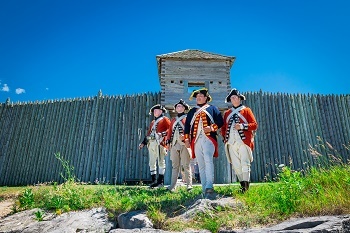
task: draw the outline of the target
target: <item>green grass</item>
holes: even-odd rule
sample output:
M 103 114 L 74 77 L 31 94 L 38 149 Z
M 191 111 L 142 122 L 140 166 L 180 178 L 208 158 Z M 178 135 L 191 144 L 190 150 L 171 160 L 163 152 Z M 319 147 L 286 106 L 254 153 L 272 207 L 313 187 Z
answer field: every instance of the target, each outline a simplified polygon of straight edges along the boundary
M 174 193 L 167 192 L 165 188 L 155 189 L 149 189 L 145 186 L 80 185 L 73 175 L 73 168 L 57 153 L 56 158 L 60 160 L 65 170 L 65 174 L 61 174 L 66 183 L 61 184 L 20 187 L 0 187 L 0 200 L 16 198 L 13 212 L 23 211 L 27 209 L 38 208 L 45 210 L 54 211 L 57 215 L 65 212 L 103 206 L 108 210 L 110 219 L 114 219 L 121 213 L 134 210 L 145 210 L 148 216 L 154 224 L 155 228 L 174 231 L 181 231 L 185 229 L 206 229 L 216 233 L 220 228 L 230 229 L 258 227 L 276 223 L 292 217 L 299 217 L 323 215 L 331 215 L 350 214 L 350 165 L 340 162 L 320 167 L 301 172 L 292 170 L 288 167 L 281 167 L 276 180 L 277 181 L 251 185 L 249 191 L 243 194 L 239 190 L 239 185 L 233 184 L 222 186 L 215 186 L 215 191 L 221 196 L 232 197 L 240 203 L 235 209 L 218 207 L 213 210 L 198 214 L 189 220 L 179 219 L 179 214 L 183 212 L 201 196 L 201 187 L 195 187 L 191 192 L 187 192 L 185 188 L 180 188 Z M 37 211 L 34 217 L 40 222 L 43 218 L 43 212 Z
M 146 210 L 149 217 L 157 228 L 168 230 L 179 231 L 189 228 L 196 229 L 207 229 L 215 233 L 221 228 L 241 228 L 267 225 L 281 221 L 293 216 L 335 215 L 350 214 L 350 166 L 339 165 L 323 169 L 317 169 L 313 168 L 304 175 L 297 171 L 292 171 L 287 167 L 283 168 L 278 177 L 278 182 L 270 182 L 259 185 L 252 185 L 249 191 L 244 194 L 239 193 L 239 185 L 216 186 L 215 190 L 219 195 L 233 197 L 244 204 L 234 211 L 226 208 L 217 208 L 213 211 L 199 214 L 187 222 L 175 217 L 183 211 L 200 196 L 201 191 L 200 187 L 195 187 L 191 192 L 187 192 L 185 188 L 179 188 L 176 193 L 170 193 L 163 189 L 149 189 L 144 186 L 82 185 L 71 181 L 58 185 L 18 187 L 1 187 L 1 197 L 11 196 L 15 197 L 19 192 L 16 211 L 37 208 L 54 211 L 58 214 L 65 212 L 103 206 L 107 208 L 110 217 L 114 218 L 121 213 L 133 210 Z M 42 219 L 41 213 L 37 213 L 36 219 Z
M 0 188 L 0 201 L 6 200 L 9 199 L 16 198 L 27 188 L 25 187 L 11 187 L 3 186 L 1 187 Z

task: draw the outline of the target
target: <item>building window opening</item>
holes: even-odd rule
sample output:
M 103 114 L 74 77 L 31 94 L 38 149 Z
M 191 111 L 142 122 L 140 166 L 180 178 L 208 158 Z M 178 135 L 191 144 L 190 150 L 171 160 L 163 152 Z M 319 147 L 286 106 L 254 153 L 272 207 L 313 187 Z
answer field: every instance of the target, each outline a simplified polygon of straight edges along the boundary
M 192 93 L 195 89 L 196 90 L 203 88 L 206 88 L 205 83 L 203 82 L 198 82 L 194 83 L 188 83 L 188 93 Z

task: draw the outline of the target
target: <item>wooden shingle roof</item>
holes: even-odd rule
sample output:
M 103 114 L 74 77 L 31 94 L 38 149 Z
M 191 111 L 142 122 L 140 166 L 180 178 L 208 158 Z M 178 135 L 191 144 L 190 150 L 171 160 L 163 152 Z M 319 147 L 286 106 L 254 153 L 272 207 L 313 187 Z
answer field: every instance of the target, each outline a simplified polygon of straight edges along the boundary
M 231 56 L 226 56 L 218 54 L 196 50 L 186 49 L 188 50 L 186 50 L 175 52 L 159 55 L 155 56 L 158 58 L 156 59 L 169 58 L 181 59 L 188 60 L 186 59 L 193 60 L 191 59 L 216 60 L 233 60 L 236 58 Z
M 176 52 L 175 52 L 159 55 L 156 56 L 158 69 L 158 73 L 160 76 L 160 69 L 161 61 L 162 59 L 179 60 L 204 60 L 229 61 L 230 63 L 230 68 L 235 61 L 235 57 L 231 56 L 226 56 L 218 54 L 191 49 L 186 49 L 188 50 L 184 50 Z

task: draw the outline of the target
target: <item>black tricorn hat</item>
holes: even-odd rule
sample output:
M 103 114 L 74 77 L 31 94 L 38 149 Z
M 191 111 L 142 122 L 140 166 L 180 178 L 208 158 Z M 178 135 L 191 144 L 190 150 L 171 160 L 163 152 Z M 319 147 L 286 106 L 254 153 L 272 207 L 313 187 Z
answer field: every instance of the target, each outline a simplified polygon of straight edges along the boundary
M 159 105 L 161 104 L 157 104 L 155 105 L 150 109 L 149 114 L 149 115 L 153 115 L 151 114 L 153 113 L 155 109 L 159 109 L 163 111 L 163 113 L 166 113 L 167 111 L 164 106 Z
M 174 105 L 174 111 L 177 111 L 175 110 L 177 105 L 180 104 L 184 106 L 185 110 L 189 110 L 190 108 L 188 104 L 186 104 L 184 100 L 180 99 L 179 102 Z
M 203 89 L 194 90 L 191 95 L 189 99 L 189 100 L 193 100 L 191 99 L 196 98 L 197 94 L 201 93 L 202 94 L 206 97 L 207 97 L 207 102 L 213 101 L 212 100 L 212 98 L 209 93 L 207 88 L 201 88 Z
M 233 88 L 235 89 L 232 89 L 228 95 L 225 100 L 225 103 L 230 103 L 231 101 L 230 99 L 232 95 L 236 95 L 240 97 L 241 100 L 245 100 L 246 98 L 244 95 L 240 94 L 240 93 L 237 89 Z

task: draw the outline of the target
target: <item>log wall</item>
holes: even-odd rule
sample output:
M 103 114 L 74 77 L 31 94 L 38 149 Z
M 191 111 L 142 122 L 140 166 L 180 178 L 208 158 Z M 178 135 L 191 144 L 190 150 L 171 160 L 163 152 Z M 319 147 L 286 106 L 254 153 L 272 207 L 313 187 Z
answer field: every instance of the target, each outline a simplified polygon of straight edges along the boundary
M 208 88 L 210 95 L 215 97 L 211 103 L 212 104 L 222 109 L 226 107 L 224 100 L 230 90 L 231 83 L 230 82 L 230 62 L 228 61 L 207 60 L 180 61 L 168 59 L 169 60 L 163 59 L 161 65 L 160 77 L 161 91 L 161 104 L 168 108 L 172 108 L 174 103 L 178 102 L 180 98 L 188 101 L 185 101 L 192 105 L 196 103 L 194 98 L 191 102 L 188 99 L 192 92 L 191 87 L 196 86 L 198 90 L 198 87 L 204 87 Z
M 87 98 L 20 103 L 7 103 L 0 104 L 0 185 L 23 185 L 54 181 L 63 182 L 59 174 L 63 169 L 59 161 L 53 155 L 58 152 L 74 167 L 74 174 L 82 182 L 99 183 L 122 184 L 128 181 L 144 181 L 150 179 L 148 164 L 148 153 L 146 149 L 138 150 L 138 145 L 145 135 L 152 117 L 148 113 L 150 108 L 161 101 L 161 93 L 149 93 L 140 95 L 124 96 L 99 96 Z M 350 125 L 350 95 L 331 95 L 275 94 L 260 92 L 249 92 L 244 94 L 247 98 L 244 104 L 252 108 L 259 125 L 255 141 L 254 161 L 252 165 L 252 181 L 262 181 L 272 179 L 276 176 L 276 165 L 283 164 L 290 165 L 294 169 L 305 169 L 310 166 L 314 166 L 316 161 L 309 149 L 310 146 L 317 147 L 322 154 L 333 153 L 341 156 L 344 162 L 349 161 Z M 219 158 L 215 159 L 215 183 L 229 183 L 235 181 L 235 177 L 226 159 L 220 137 L 219 142 Z M 165 182 L 169 184 L 171 169 L 167 169 Z M 171 167 L 171 163 L 167 157 L 167 167 Z M 319 146 L 321 138 L 324 142 Z

